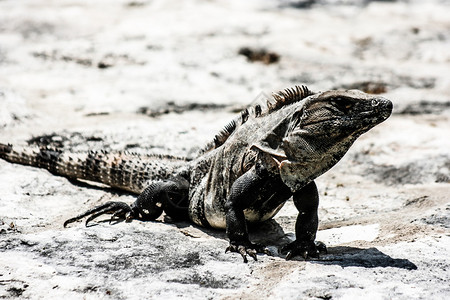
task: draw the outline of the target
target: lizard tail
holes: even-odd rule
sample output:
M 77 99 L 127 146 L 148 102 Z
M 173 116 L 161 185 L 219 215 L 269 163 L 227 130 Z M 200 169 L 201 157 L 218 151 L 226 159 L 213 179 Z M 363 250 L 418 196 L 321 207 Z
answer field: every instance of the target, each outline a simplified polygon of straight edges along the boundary
M 17 147 L 0 143 L 0 158 L 10 162 L 25 165 L 46 169 L 53 174 L 73 179 L 80 179 L 103 183 L 115 188 L 139 194 L 146 187 L 148 180 L 164 180 L 174 175 L 174 172 L 187 162 L 181 158 L 166 156 L 161 156 L 141 155 L 132 153 L 122 152 L 92 151 L 80 153 L 74 152 L 68 152 L 61 149 L 34 146 L 24 147 Z

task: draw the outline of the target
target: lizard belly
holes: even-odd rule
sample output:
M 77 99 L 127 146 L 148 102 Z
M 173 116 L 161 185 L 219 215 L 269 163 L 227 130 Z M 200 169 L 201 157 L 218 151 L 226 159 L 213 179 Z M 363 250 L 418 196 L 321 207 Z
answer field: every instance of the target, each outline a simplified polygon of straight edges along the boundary
M 205 217 L 208 222 L 213 228 L 222 229 L 226 229 L 226 216 L 225 203 L 225 199 L 219 199 L 209 194 L 205 199 L 204 204 L 205 213 Z
M 266 210 L 256 209 L 249 208 L 244 210 L 244 214 L 247 221 L 252 222 L 262 222 L 267 220 L 270 219 L 275 216 L 284 205 L 285 201 L 273 209 Z
M 192 196 L 190 203 L 189 212 L 192 221 L 197 224 L 203 226 L 210 226 L 219 229 L 226 229 L 226 211 L 225 207 L 226 197 L 212 193 L 206 193 L 202 190 L 197 190 Z M 252 222 L 261 222 L 269 219 L 276 215 L 290 196 L 290 193 L 276 192 L 272 192 L 270 196 L 266 195 L 260 195 L 252 205 L 251 207 L 244 209 L 244 214 L 247 221 Z
M 214 228 L 222 229 L 226 229 L 226 224 L 225 197 L 206 191 L 206 183 L 207 179 L 204 178 L 202 183 L 198 185 L 198 188 L 192 193 L 190 197 L 189 210 L 189 215 L 191 220 L 198 225 L 206 227 L 210 226 Z
M 191 218 L 197 225 L 205 225 L 205 219 L 207 224 L 214 228 L 221 229 L 226 229 L 226 218 L 225 201 L 221 199 L 218 199 L 210 195 L 205 197 L 203 201 L 203 208 L 199 210 L 191 210 L 196 212 L 194 219 L 191 214 Z M 252 222 L 262 222 L 267 220 L 271 218 L 276 215 L 283 206 L 285 202 L 283 202 L 274 207 L 268 206 L 263 206 L 258 208 L 252 207 L 248 208 L 244 210 L 244 214 L 247 221 Z M 191 201 L 192 208 L 201 204 L 197 202 Z

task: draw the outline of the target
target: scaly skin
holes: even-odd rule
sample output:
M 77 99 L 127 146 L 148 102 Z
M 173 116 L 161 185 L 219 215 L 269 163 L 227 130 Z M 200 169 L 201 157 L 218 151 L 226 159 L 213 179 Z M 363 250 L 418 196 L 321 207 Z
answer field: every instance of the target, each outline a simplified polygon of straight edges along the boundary
M 318 257 L 319 251 L 326 251 L 326 246 L 315 240 L 318 224 L 317 210 L 319 198 L 314 179 L 327 171 L 339 161 L 358 137 L 389 117 L 392 110 L 392 104 L 389 100 L 357 91 L 331 91 L 313 94 L 305 86 L 297 87 L 274 94 L 265 107 L 259 105 L 245 110 L 235 119 L 190 161 L 181 158 L 149 156 L 140 156 L 124 153 L 90 152 L 83 154 L 68 153 L 59 149 L 37 148 L 18 148 L 0 143 L 0 157 L 11 162 L 45 168 L 58 175 L 101 182 L 117 188 L 141 194 L 133 205 L 117 202 L 109 202 L 65 222 L 64 226 L 89 215 L 87 222 L 104 213 L 111 213 L 115 216 L 127 219 L 154 220 L 164 211 L 174 219 L 189 219 L 199 225 L 225 229 L 231 245 L 226 250 L 240 253 L 246 263 L 248 255 L 256 260 L 256 253 L 266 253 L 264 246 L 251 243 L 248 237 L 247 222 L 259 222 L 272 218 L 289 198 L 293 197 L 294 203 L 299 212 L 296 224 L 296 240 L 283 248 L 289 259 L 297 255 L 305 257 Z

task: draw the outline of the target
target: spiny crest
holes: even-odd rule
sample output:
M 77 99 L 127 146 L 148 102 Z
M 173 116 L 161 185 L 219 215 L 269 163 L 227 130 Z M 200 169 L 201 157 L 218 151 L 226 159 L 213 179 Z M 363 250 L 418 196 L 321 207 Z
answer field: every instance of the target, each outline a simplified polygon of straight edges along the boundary
M 277 93 L 272 93 L 272 97 L 275 102 L 273 102 L 269 99 L 267 102 L 267 110 L 265 114 L 270 114 L 270 113 L 279 109 L 285 106 L 299 101 L 309 96 L 315 94 L 309 90 L 306 86 L 302 85 L 303 86 L 296 86 L 292 88 L 288 88 L 284 90 Z
M 226 125 L 224 127 L 214 138 L 213 142 L 214 144 L 213 148 L 216 148 L 223 144 L 228 138 L 236 129 L 239 126 L 245 123 L 248 119 L 250 114 L 248 109 L 244 109 L 238 117 L 234 119 Z
M 12 149 L 12 144 L 4 144 L 0 143 L 0 153 L 9 153 L 11 152 L 13 148 Z
M 272 94 L 272 99 L 268 99 L 264 108 L 264 110 L 259 103 L 252 107 L 244 109 L 241 114 L 230 122 L 214 137 L 213 141 L 207 144 L 200 152 L 200 154 L 217 148 L 224 144 L 226 141 L 238 127 L 245 123 L 250 117 L 257 118 L 267 115 L 283 107 L 299 101 L 313 94 L 306 86 L 302 85 L 303 86 L 297 86 L 280 91 Z

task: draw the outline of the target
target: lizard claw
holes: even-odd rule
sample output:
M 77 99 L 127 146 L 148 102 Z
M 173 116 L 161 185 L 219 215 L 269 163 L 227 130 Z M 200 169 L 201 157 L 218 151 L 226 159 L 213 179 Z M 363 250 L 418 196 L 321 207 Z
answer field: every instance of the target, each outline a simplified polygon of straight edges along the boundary
M 242 256 L 244 263 L 248 263 L 247 255 L 253 258 L 254 261 L 257 261 L 257 254 L 260 253 L 269 255 L 271 254 L 269 250 L 265 247 L 261 245 L 248 242 L 240 244 L 234 243 L 230 243 L 230 245 L 226 248 L 225 253 L 230 252 L 234 252 L 238 253 Z
M 110 221 L 110 223 L 115 219 L 119 218 L 123 218 L 127 221 L 129 221 L 135 217 L 134 212 L 131 207 L 127 204 L 123 202 L 117 202 L 109 201 L 104 204 L 91 209 L 73 218 L 66 220 L 63 225 L 65 227 L 69 224 L 73 222 L 77 221 L 87 216 L 89 216 L 86 221 L 85 225 L 88 226 L 88 223 L 100 216 L 104 214 L 112 214 Z
M 299 255 L 303 257 L 305 260 L 309 258 L 319 258 L 319 253 L 327 253 L 326 247 L 324 243 L 322 242 L 297 241 L 295 241 L 282 248 L 281 252 L 287 252 L 285 259 L 289 260 L 295 256 Z
M 247 249 L 247 254 L 251 257 L 256 261 L 257 261 L 257 254 L 256 256 L 257 252 L 253 249 L 249 249 L 248 251 Z
M 322 253 L 327 254 L 328 252 L 327 248 L 325 244 L 326 243 L 324 243 L 320 241 L 316 241 L 315 244 L 316 247 L 320 253 Z
M 293 256 L 292 251 L 288 251 L 288 253 L 287 253 L 285 258 L 286 260 L 290 260 L 292 257 Z
M 115 212 L 114 212 L 109 221 L 109 224 L 113 223 L 112 222 L 112 221 L 123 218 L 124 219 L 128 222 L 128 221 L 127 217 L 129 213 L 130 212 L 125 209 L 121 208 L 123 209 L 120 209 Z
M 308 251 L 303 251 L 301 254 L 302 257 L 306 260 L 308 256 Z
M 247 263 L 248 262 L 247 255 L 247 251 L 245 247 L 241 245 L 238 247 L 238 251 L 241 255 L 243 257 L 244 263 Z

